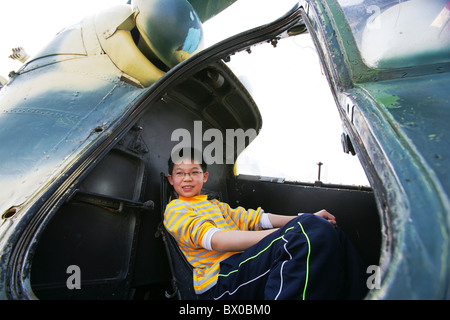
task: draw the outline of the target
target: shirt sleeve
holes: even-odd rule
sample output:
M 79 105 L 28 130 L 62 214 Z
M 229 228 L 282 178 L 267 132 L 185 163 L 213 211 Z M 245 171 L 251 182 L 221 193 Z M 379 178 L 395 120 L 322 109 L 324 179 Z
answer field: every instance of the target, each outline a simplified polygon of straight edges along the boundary
M 272 229 L 273 227 L 273 226 L 269 218 L 269 214 L 267 213 L 263 213 L 261 216 L 261 222 L 260 220 L 261 228 L 264 229 Z
M 242 207 L 231 208 L 227 203 L 216 201 L 218 200 L 213 200 L 215 204 L 219 206 L 225 219 L 230 219 L 232 223 L 231 224 L 236 226 L 238 230 L 249 231 L 261 230 L 261 225 L 260 223 L 262 214 L 264 213 L 264 210 L 260 208 L 254 209 L 245 209 Z
M 216 227 L 215 223 L 210 219 L 198 215 L 195 211 L 184 205 L 172 201 L 167 207 L 164 216 L 164 225 L 170 234 L 175 238 L 179 245 L 185 246 L 191 248 L 197 248 L 204 247 L 203 239 L 208 230 Z
M 209 250 L 213 250 L 212 247 L 211 241 L 214 234 L 218 231 L 220 231 L 220 229 L 218 228 L 212 227 L 214 228 L 209 228 L 204 235 L 202 241 L 202 245 L 205 249 Z

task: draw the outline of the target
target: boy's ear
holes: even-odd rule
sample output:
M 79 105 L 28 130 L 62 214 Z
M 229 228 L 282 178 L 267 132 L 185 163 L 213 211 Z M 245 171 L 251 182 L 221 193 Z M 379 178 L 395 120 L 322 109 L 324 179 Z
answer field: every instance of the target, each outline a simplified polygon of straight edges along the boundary
M 173 186 L 173 179 L 171 175 L 169 174 L 167 177 L 170 184 Z
M 203 183 L 206 183 L 208 179 L 209 175 L 209 172 L 205 172 L 203 175 Z

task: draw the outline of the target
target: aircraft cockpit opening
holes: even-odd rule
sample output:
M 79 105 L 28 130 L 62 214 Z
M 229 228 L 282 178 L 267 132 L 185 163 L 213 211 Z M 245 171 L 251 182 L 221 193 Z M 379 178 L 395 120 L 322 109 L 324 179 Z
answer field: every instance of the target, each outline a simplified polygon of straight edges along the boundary
M 239 7 L 240 0 L 131 0 L 90 15 L 62 30 L 41 51 L 29 57 L 0 87 L 0 168 L 0 299 L 148 300 L 279 299 L 391 299 L 449 299 L 449 239 L 448 112 L 449 60 L 424 44 L 418 53 L 428 55 L 428 63 L 418 63 L 414 52 L 398 50 L 398 45 L 385 41 L 379 53 L 371 40 L 392 30 L 384 25 L 362 32 L 369 22 L 384 23 L 403 10 L 420 14 L 423 0 L 395 1 L 300 0 L 270 21 L 233 31 L 229 21 L 238 19 L 237 11 L 244 12 L 243 26 L 252 10 Z M 438 25 L 444 33 L 449 3 L 438 0 L 427 14 L 413 16 L 422 20 L 414 26 Z M 404 40 L 400 32 L 392 38 Z M 404 30 L 411 30 L 402 18 Z
M 235 207 L 255 208 L 261 206 L 267 211 L 290 215 L 327 208 L 336 218 L 339 225 L 355 244 L 366 266 L 378 265 L 381 242 L 379 219 L 373 193 L 357 158 L 343 152 L 340 137 L 342 130 L 337 110 L 311 37 L 307 33 L 284 39 L 271 40 L 244 50 L 228 55 L 230 59 L 212 61 L 175 81 L 135 119 L 134 125 L 124 132 L 111 149 L 95 165 L 80 176 L 67 201 L 60 205 L 43 230 L 33 255 L 30 273 L 33 292 L 40 298 L 112 298 L 135 299 L 171 297 L 185 299 L 206 298 L 192 292 L 191 280 L 177 280 L 175 288 L 171 282 L 173 275 L 180 277 L 178 257 L 166 256 L 163 239 L 168 237 L 161 228 L 162 211 L 168 203 L 167 156 L 179 146 L 196 145 L 209 160 L 208 170 L 211 178 L 204 186 L 206 191 Z M 80 289 L 67 290 L 68 275 L 65 265 L 77 265 L 82 273 Z M 320 87 L 321 95 L 313 94 Z M 150 201 L 154 206 L 143 206 Z M 322 163 L 319 173 L 317 163 Z

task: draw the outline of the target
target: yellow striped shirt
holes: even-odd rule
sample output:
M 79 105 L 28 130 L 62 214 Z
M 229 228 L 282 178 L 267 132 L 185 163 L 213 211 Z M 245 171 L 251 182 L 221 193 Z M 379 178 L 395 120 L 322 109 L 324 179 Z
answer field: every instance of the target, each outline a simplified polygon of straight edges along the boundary
M 180 197 L 170 202 L 167 207 L 164 216 L 164 225 L 169 232 L 176 240 L 181 250 L 194 269 L 193 276 L 193 282 L 195 291 L 199 294 L 205 292 L 215 285 L 217 280 L 220 266 L 220 262 L 236 253 L 234 252 L 219 252 L 207 249 L 202 246 L 203 235 L 211 228 L 218 228 L 222 231 L 231 230 L 261 230 L 260 220 L 263 210 L 259 208 L 255 210 L 251 209 L 247 210 L 241 207 L 233 209 L 227 204 L 216 200 L 208 200 L 206 195 L 200 195 L 195 197 L 189 198 Z

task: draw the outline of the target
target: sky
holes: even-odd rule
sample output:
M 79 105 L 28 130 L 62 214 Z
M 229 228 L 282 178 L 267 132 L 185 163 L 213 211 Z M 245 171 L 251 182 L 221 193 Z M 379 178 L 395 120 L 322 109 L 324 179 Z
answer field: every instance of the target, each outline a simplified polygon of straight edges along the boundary
M 322 162 L 321 173 L 321 181 L 328 183 L 338 183 L 354 185 L 367 185 L 368 183 L 357 158 L 343 153 L 340 141 L 341 127 L 336 107 L 319 64 L 318 57 L 310 38 L 306 36 L 298 39 L 284 41 L 275 49 L 269 45 L 255 47 L 251 55 L 244 53 L 233 57 L 228 65 L 247 87 L 258 105 L 263 118 L 263 127 L 259 135 L 244 152 L 238 163 L 238 173 L 282 177 L 290 180 L 314 182 L 318 175 L 318 162 Z M 31 57 L 37 53 L 63 28 L 109 6 L 126 3 L 126 0 L 2 0 L 0 4 L 0 20 L 2 24 L 0 50 L 0 76 L 7 78 L 10 71 L 19 69 L 22 63 L 8 58 L 12 48 L 22 46 Z M 207 46 L 240 32 L 273 21 L 297 4 L 295 0 L 238 0 L 234 5 L 204 24 L 205 42 Z M 323 115 L 331 115 L 330 119 Z

